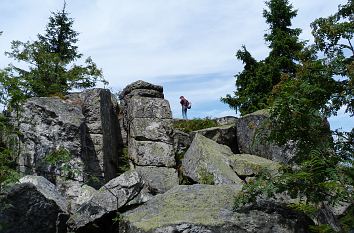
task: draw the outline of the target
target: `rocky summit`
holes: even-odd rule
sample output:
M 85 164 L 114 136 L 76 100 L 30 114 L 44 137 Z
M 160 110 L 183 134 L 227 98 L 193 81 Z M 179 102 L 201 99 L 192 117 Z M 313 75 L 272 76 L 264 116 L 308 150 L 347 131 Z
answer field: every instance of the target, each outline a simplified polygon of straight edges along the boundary
M 5 188 L 0 196 L 0 233 L 7 233 L 96 233 L 232 233 L 296 233 L 308 232 L 315 220 L 288 207 L 287 198 L 279 199 L 263 199 L 249 205 L 243 210 L 234 210 L 234 200 L 246 182 L 252 181 L 263 169 L 267 169 L 271 175 L 277 174 L 282 163 L 290 163 L 295 151 L 295 143 L 280 147 L 257 137 L 269 133 L 267 126 L 267 111 L 260 111 L 240 118 L 228 117 L 213 119 L 218 126 L 186 133 L 174 128 L 174 121 L 169 103 L 164 97 L 163 87 L 142 81 L 138 81 L 128 85 L 117 98 L 105 89 L 93 89 L 60 97 L 31 98 L 24 102 L 19 114 L 11 113 L 11 120 L 20 132 L 18 158 L 17 162 L 22 178 L 16 183 Z M 328 210 L 324 212 L 321 222 L 336 227 L 336 216 L 344 213 L 350 205 L 343 205 L 340 212 Z

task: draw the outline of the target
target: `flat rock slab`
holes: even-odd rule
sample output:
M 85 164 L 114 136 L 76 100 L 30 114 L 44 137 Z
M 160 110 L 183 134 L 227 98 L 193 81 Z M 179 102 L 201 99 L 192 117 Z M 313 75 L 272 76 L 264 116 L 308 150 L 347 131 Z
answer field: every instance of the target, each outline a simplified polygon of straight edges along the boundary
M 237 154 L 234 156 L 230 157 L 230 165 L 237 174 L 239 176 L 245 177 L 246 176 L 253 176 L 258 175 L 260 171 L 265 170 L 266 170 L 272 174 L 276 174 L 277 173 L 279 168 L 280 168 L 280 164 L 276 162 L 258 156 L 247 154 Z
M 159 194 L 164 193 L 179 184 L 178 174 L 176 170 L 173 168 L 160 167 L 146 166 L 137 166 L 135 169 L 140 175 L 148 188 L 149 192 L 153 194 Z
M 147 118 L 168 119 L 172 119 L 172 114 L 169 103 L 167 100 L 163 99 L 147 97 L 139 97 L 133 96 L 128 102 L 127 116 L 128 120 L 130 120 L 136 118 Z
M 172 120 L 170 119 L 143 118 L 136 118 L 131 121 L 130 128 L 130 137 L 137 139 L 143 140 L 158 141 L 173 144 L 173 133 Z
M 129 140 L 128 147 L 129 155 L 132 160 L 136 165 L 141 166 L 157 166 L 174 167 L 176 163 L 175 161 L 173 144 L 168 144 L 163 142 L 147 141 L 138 141 L 132 138 Z
M 312 221 L 287 209 L 264 206 L 250 210 L 244 213 L 238 213 L 233 211 L 233 204 L 235 195 L 240 191 L 240 187 L 232 185 L 220 185 L 216 186 L 206 185 L 194 185 L 190 186 L 177 186 L 162 195 L 158 195 L 144 205 L 123 214 L 119 226 L 119 233 L 294 233 L 292 232 L 304 233 L 308 232 L 308 226 Z

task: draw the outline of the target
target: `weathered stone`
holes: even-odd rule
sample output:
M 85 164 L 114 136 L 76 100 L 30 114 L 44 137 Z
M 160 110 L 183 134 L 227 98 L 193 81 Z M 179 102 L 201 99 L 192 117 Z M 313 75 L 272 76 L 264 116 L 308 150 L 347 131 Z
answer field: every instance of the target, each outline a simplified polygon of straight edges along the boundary
M 128 148 L 130 158 L 131 158 L 136 165 L 145 166 L 157 166 L 174 167 L 176 163 L 175 161 L 174 154 L 173 145 L 162 142 L 148 141 L 138 141 L 130 137 Z
M 84 122 L 84 117 L 81 111 L 81 108 L 71 104 L 67 104 L 64 100 L 57 98 L 42 97 L 40 98 L 31 98 L 24 103 L 18 119 L 18 127 L 22 135 L 21 146 L 22 147 L 18 162 L 21 171 L 26 174 L 36 174 L 45 176 L 51 178 L 57 172 L 51 170 L 50 166 L 44 162 L 44 158 L 50 153 L 63 147 L 69 151 L 73 158 L 77 158 L 78 163 L 75 165 L 83 170 L 83 159 L 81 155 L 81 139 L 82 125 Z M 13 115 L 14 125 L 17 117 Z M 78 179 L 82 179 L 82 177 L 75 177 Z
M 136 97 L 134 96 L 128 101 L 127 106 L 127 118 L 128 122 L 135 118 L 144 118 L 167 119 L 171 119 L 172 117 L 172 112 L 171 112 L 169 103 L 167 100 L 163 99 L 144 97 Z
M 60 208 L 62 210 L 66 212 L 67 212 L 67 203 L 64 197 L 60 194 L 55 185 L 43 177 L 41 176 L 36 176 L 29 175 L 22 177 L 19 181 L 19 183 L 30 183 L 34 185 L 38 191 L 42 193 L 45 197 L 46 199 L 54 201 Z
M 192 142 L 190 135 L 182 131 L 174 129 L 174 147 L 176 151 L 176 153 L 180 154 L 184 154 L 191 144 Z
M 146 97 L 157 98 L 164 98 L 164 94 L 162 92 L 154 90 L 142 89 L 134 89 L 136 90 L 132 90 L 128 95 L 127 93 L 126 98 L 130 98 L 134 96 Z
M 229 147 L 219 144 L 214 141 L 203 136 L 199 134 L 196 134 L 193 141 L 191 145 L 184 156 L 182 163 L 182 168 L 184 175 L 199 183 L 218 184 L 237 184 L 241 186 L 243 182 L 236 174 L 232 169 L 229 164 L 229 157 L 234 156 Z
M 54 182 L 58 176 L 62 175 L 60 164 L 56 167 L 48 164 L 45 159 L 50 154 L 61 149 L 65 149 L 69 151 L 72 159 L 68 164 L 76 171 L 72 173 L 75 179 L 81 182 L 87 181 L 93 177 L 108 180 L 116 176 L 117 166 L 117 158 L 119 147 L 123 144 L 116 111 L 118 106 L 112 101 L 112 97 L 109 91 L 104 89 L 93 89 L 79 93 L 71 94 L 62 99 L 54 97 L 29 98 L 23 105 L 18 120 L 14 112 L 12 115 L 14 124 L 18 124 L 21 135 L 21 152 L 18 160 L 20 171 L 26 174 L 33 174 L 42 175 Z
M 235 125 L 237 121 L 238 118 L 233 116 L 226 116 L 224 117 L 216 118 L 214 119 L 219 126 L 226 125 Z
M 194 138 L 194 135 L 198 133 L 220 144 L 222 144 L 230 147 L 230 148 L 233 152 L 234 153 L 239 153 L 236 136 L 236 124 L 232 124 L 230 125 L 225 125 L 216 127 L 208 128 L 196 131 L 191 132 L 191 137 Z
M 173 143 L 173 132 L 172 123 L 171 119 L 167 119 L 157 120 L 154 118 L 135 118 L 131 121 L 130 128 L 130 137 L 131 137 L 138 140 L 145 141 L 149 140 L 150 141 L 156 141 L 163 142 L 171 144 Z
M 340 223 L 329 206 L 323 204 L 319 210 L 315 213 L 315 217 L 313 218 L 314 222 L 318 225 L 324 224 L 325 225 L 329 225 L 334 231 L 335 232 L 341 232 L 342 229 L 341 228 Z
M 157 93 L 163 93 L 163 87 L 158 85 L 156 85 L 140 80 L 137 81 L 130 84 L 124 88 L 120 95 L 121 100 L 122 99 L 127 95 L 131 93 L 132 91 L 137 90 L 141 91 L 140 94 L 143 90 L 146 93 L 148 93 L 148 91 L 154 91 Z
M 308 226 L 312 223 L 310 219 L 298 214 L 291 210 L 274 205 L 263 205 L 243 213 L 238 213 L 233 211 L 233 198 L 240 190 L 240 186 L 226 185 L 213 186 L 207 185 L 193 185 L 191 186 L 177 186 L 162 195 L 158 195 L 145 204 L 133 210 L 124 213 L 119 228 L 119 233 L 183 233 L 187 232 L 200 233 L 261 233 L 290 233 L 297 232 L 302 233 L 309 232 Z
M 179 184 L 178 175 L 176 170 L 172 168 L 161 167 L 143 166 L 145 167 L 139 166 L 135 168 L 137 169 L 136 170 L 140 175 L 150 193 L 154 194 L 159 194 L 164 193 L 173 187 Z
M 102 187 L 98 191 L 89 201 L 85 203 L 78 209 L 76 213 L 71 216 L 68 223 L 71 229 L 75 231 L 79 230 L 85 232 L 84 228 L 89 228 L 104 215 L 112 213 L 117 211 L 121 208 L 125 206 L 135 198 L 141 191 L 144 185 L 143 181 L 137 172 L 133 171 L 129 171 L 114 179 L 110 181 Z
M 76 212 L 79 207 L 86 202 L 88 202 L 97 192 L 97 190 L 92 187 L 89 186 L 81 183 L 81 182 L 69 180 L 65 180 L 60 182 L 59 181 L 58 189 L 66 199 L 68 203 L 68 210 L 71 214 L 72 213 Z
M 62 226 L 64 225 L 68 217 L 66 210 L 66 204 L 64 199 L 55 189 L 54 185 L 44 178 L 31 176 L 32 177 L 26 177 L 21 180 L 22 183 L 15 185 L 0 198 L 0 231 L 3 233 L 50 233 L 63 232 Z
M 237 141 L 240 153 L 257 155 L 271 160 L 273 161 L 287 163 L 294 157 L 295 153 L 295 147 L 294 143 L 290 143 L 290 141 L 288 145 L 282 147 L 278 146 L 274 143 L 271 143 L 266 139 L 270 132 L 268 125 L 269 114 L 265 110 L 262 110 L 246 115 L 242 117 L 237 120 Z
M 259 174 L 260 171 L 265 170 L 269 171 L 272 175 L 277 173 L 279 168 L 280 168 L 280 164 L 279 164 L 275 162 L 258 156 L 246 154 L 238 154 L 229 158 L 230 164 L 230 165 L 237 174 L 239 176 L 244 177 L 249 176 L 253 176 Z
M 85 158 L 89 168 L 93 170 L 97 169 L 99 166 L 100 177 L 104 177 L 105 181 L 111 180 L 112 178 L 116 177 L 118 162 L 118 151 L 123 145 L 120 127 L 118 120 L 117 112 L 118 105 L 114 100 L 109 90 L 96 88 L 84 91 L 79 95 L 82 100 L 82 110 L 85 117 L 85 125 L 87 129 L 88 135 L 85 135 L 84 151 L 86 152 Z M 98 157 L 98 165 L 96 159 Z

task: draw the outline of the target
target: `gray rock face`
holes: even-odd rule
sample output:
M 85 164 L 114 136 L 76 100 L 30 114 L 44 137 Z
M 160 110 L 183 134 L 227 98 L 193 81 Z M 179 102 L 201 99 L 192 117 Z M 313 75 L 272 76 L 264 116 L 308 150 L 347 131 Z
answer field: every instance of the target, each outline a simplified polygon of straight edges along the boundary
M 186 152 L 186 151 L 189 147 L 192 142 L 191 138 L 189 134 L 179 130 L 175 129 L 174 132 L 174 147 L 177 154 L 182 154 Z
M 172 168 L 161 167 L 147 166 L 138 166 L 135 168 L 145 182 L 145 184 L 150 193 L 155 194 L 159 194 L 164 193 L 173 187 L 178 185 L 179 184 L 178 175 L 176 170 Z
M 128 148 L 129 154 L 132 160 L 136 165 L 145 166 L 159 166 L 174 167 L 175 165 L 174 153 L 173 149 L 173 145 L 162 142 L 148 141 L 140 141 L 130 138 L 128 144 Z
M 61 149 L 67 149 L 70 153 L 71 159 L 68 163 L 72 169 L 76 171 L 73 178 L 81 182 L 87 181 L 94 177 L 100 180 L 104 179 L 109 180 L 115 176 L 117 168 L 117 154 L 122 141 L 116 110 L 116 104 L 112 100 L 111 94 L 108 90 L 100 89 L 92 89 L 81 93 L 71 94 L 64 99 L 52 97 L 31 98 L 24 103 L 23 108 L 19 118 L 19 129 L 22 134 L 21 139 L 21 151 L 19 161 L 19 166 L 21 171 L 26 174 L 33 174 L 42 175 L 55 182 L 57 176 L 63 175 L 60 167 L 49 166 L 45 159 L 49 154 Z M 13 122 L 17 118 L 13 115 Z
M 227 116 L 223 117 L 217 118 L 214 119 L 218 125 L 222 126 L 223 125 L 235 125 L 237 121 L 238 118 L 233 116 Z
M 233 198 L 240 190 L 239 186 L 225 185 L 212 186 L 208 185 L 194 185 L 190 186 L 177 186 L 162 195 L 158 195 L 144 205 L 123 214 L 122 221 L 119 225 L 119 233 L 183 233 L 187 232 L 200 233 L 247 233 L 252 232 L 257 233 L 261 232 L 266 233 L 308 232 L 308 226 L 312 223 L 310 219 L 295 213 L 290 210 L 274 205 L 262 205 L 243 213 L 239 212 L 233 212 Z
M 230 157 L 234 156 L 229 147 L 219 144 L 199 134 L 196 134 L 192 143 L 190 147 L 186 153 L 182 162 L 182 168 L 184 175 L 185 175 L 196 182 L 200 183 L 211 184 L 237 184 L 241 186 L 243 182 L 236 174 L 230 166 L 229 161 Z
M 273 161 L 287 163 L 294 157 L 295 153 L 295 145 L 290 143 L 286 146 L 281 147 L 267 141 L 266 138 L 270 132 L 267 126 L 268 112 L 261 110 L 256 112 L 246 115 L 241 118 L 237 119 L 237 141 L 240 153 L 257 155 L 271 160 Z
M 138 81 L 127 86 L 122 92 L 120 97 L 123 103 L 124 121 L 124 125 L 128 133 L 128 154 L 135 165 L 142 166 L 148 166 L 171 167 L 175 166 L 174 151 L 174 143 L 172 123 L 172 115 L 168 101 L 163 98 L 163 87 L 151 84 L 142 81 Z
M 50 233 L 65 232 L 65 223 L 68 218 L 65 201 L 55 189 L 54 185 L 44 178 L 42 177 L 29 176 L 22 179 L 20 184 L 15 185 L 0 198 L 0 231 L 3 233 Z
M 29 183 L 34 185 L 38 191 L 42 193 L 46 199 L 54 201 L 58 207 L 62 210 L 66 212 L 67 212 L 67 203 L 65 199 L 58 191 L 54 184 L 53 184 L 43 177 L 41 176 L 37 176 L 27 175 L 29 176 L 22 177 L 19 181 L 19 183 Z
M 89 201 L 97 192 L 97 190 L 90 186 L 81 183 L 77 181 L 68 180 L 64 180 L 59 182 L 58 189 L 66 199 L 68 203 L 68 210 L 71 214 L 76 212 L 78 208 L 80 208 L 84 203 Z
M 236 124 L 231 124 L 227 125 L 224 125 L 216 127 L 209 128 L 191 132 L 191 137 L 194 138 L 194 135 L 198 133 L 220 144 L 224 145 L 229 146 L 233 153 L 239 153 L 236 136 Z
M 103 186 L 93 196 L 89 201 L 85 203 L 78 209 L 76 213 L 71 216 L 68 223 L 72 230 L 77 231 L 85 232 L 85 229 L 89 229 L 106 214 L 114 213 L 119 210 L 119 209 L 128 205 L 132 202 L 132 203 L 137 204 L 134 200 L 139 194 L 143 188 L 144 184 L 140 176 L 137 172 L 130 171 L 125 173 L 114 179 L 113 179 Z
M 163 87 L 161 86 L 156 85 L 140 80 L 137 81 L 132 83 L 126 87 L 124 89 L 120 95 L 120 98 L 123 99 L 124 97 L 129 95 L 130 93 L 135 92 L 133 95 L 137 95 L 136 93 L 142 93 L 138 96 L 148 96 L 152 97 L 163 98 L 163 94 L 162 97 L 161 96 L 161 95 L 163 92 Z M 155 93 L 156 94 L 151 94 L 151 93 Z
M 170 106 L 168 101 L 164 99 L 147 97 L 134 96 L 130 98 L 127 111 L 128 117 L 129 115 L 128 119 L 139 118 L 145 118 L 166 119 L 172 119 L 172 113 L 170 109 Z
M 49 178 L 58 172 L 52 170 L 44 161 L 44 158 L 50 153 L 60 148 L 64 148 L 70 151 L 75 165 L 83 170 L 83 159 L 81 155 L 81 139 L 82 125 L 84 121 L 84 117 L 79 106 L 68 104 L 63 100 L 56 98 L 43 97 L 39 98 L 30 98 L 23 106 L 23 110 L 20 114 L 19 123 L 19 130 L 22 134 L 22 149 L 19 158 L 19 166 L 21 171 L 28 174 L 34 174 L 43 175 Z M 82 180 L 82 177 L 75 178 Z

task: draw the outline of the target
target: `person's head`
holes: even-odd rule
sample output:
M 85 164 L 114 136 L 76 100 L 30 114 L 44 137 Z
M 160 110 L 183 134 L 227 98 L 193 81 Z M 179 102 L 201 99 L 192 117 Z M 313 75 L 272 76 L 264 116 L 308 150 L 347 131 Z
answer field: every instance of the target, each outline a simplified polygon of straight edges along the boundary
M 180 96 L 180 99 L 184 99 L 184 96 Z

